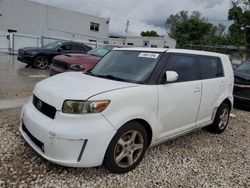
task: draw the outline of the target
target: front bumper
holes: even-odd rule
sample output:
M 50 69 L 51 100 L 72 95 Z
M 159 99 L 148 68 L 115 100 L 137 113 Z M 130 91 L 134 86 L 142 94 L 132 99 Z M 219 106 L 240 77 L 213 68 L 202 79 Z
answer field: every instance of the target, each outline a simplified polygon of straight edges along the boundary
M 54 64 L 51 64 L 49 70 L 50 76 L 52 76 L 60 73 L 67 72 L 67 70 L 65 70 L 65 69 L 54 66 L 52 65 Z
M 21 125 L 19 129 L 23 137 L 36 152 L 48 160 L 61 165 L 73 167 L 90 167 L 102 165 L 106 150 L 113 136 L 115 135 L 116 131 L 108 121 L 100 114 L 92 114 L 78 115 L 64 114 L 58 111 L 54 120 L 53 120 L 38 111 L 33 105 L 30 100 L 22 109 L 21 118 Z
M 33 56 L 27 55 L 18 55 L 17 60 L 27 64 L 32 64 L 33 62 Z

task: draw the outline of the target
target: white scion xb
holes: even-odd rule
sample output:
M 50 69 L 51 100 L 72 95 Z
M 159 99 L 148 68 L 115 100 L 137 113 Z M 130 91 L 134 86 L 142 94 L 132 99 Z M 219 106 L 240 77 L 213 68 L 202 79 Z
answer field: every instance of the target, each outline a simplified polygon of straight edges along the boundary
M 172 49 L 128 48 L 121 48 L 113 50 L 101 59 L 93 69 L 86 73 L 65 73 L 51 77 L 40 82 L 35 86 L 32 99 L 22 108 L 20 131 L 22 135 L 35 151 L 45 158 L 57 164 L 74 167 L 89 167 L 103 165 L 112 172 L 117 173 L 127 172 L 135 168 L 141 161 L 147 148 L 151 146 L 199 128 L 207 127 L 213 132 L 222 133 L 227 126 L 233 102 L 232 92 L 234 79 L 231 64 L 227 55 L 199 51 Z

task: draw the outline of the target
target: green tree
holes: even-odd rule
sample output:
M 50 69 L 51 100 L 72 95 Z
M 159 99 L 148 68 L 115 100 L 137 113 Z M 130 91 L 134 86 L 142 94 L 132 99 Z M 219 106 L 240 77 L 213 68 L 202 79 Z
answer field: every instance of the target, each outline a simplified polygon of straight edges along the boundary
M 211 30 L 213 27 L 213 25 L 209 23 L 202 17 L 201 18 L 201 13 L 197 11 L 193 11 L 189 17 L 188 13 L 189 12 L 184 10 L 174 15 L 170 15 L 166 22 L 166 27 L 171 30 L 170 31 L 169 35 L 177 41 L 177 47 L 181 47 L 182 48 L 186 46 L 187 45 L 196 45 L 203 44 L 204 42 L 204 38 L 209 35 Z
M 155 31 L 148 31 L 144 32 L 145 31 L 141 32 L 141 36 L 146 37 L 159 37 L 159 34 Z
M 243 59 L 245 59 L 245 58 L 250 46 L 250 0 L 231 0 L 231 7 L 228 12 L 228 20 L 234 21 L 233 22 L 233 23 L 229 28 L 229 37 L 232 43 L 234 43 L 238 48 L 240 54 Z M 245 48 L 246 53 L 244 54 L 243 49 L 242 51 L 242 46 L 246 47 Z

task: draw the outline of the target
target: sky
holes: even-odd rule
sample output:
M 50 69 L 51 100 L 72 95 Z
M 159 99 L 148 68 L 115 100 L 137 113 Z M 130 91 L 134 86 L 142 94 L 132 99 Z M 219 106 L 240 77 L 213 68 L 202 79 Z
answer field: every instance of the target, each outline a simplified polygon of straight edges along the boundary
M 115 35 L 124 36 L 127 20 L 129 20 L 129 25 L 128 34 L 131 36 L 140 35 L 141 31 L 153 30 L 157 31 L 161 35 L 167 35 L 167 31 L 164 26 L 164 24 L 169 15 L 178 13 L 182 10 L 186 10 L 190 12 L 190 13 L 195 10 L 201 12 L 203 17 L 204 17 L 210 22 L 214 24 L 222 23 L 228 27 L 227 15 L 228 11 L 230 5 L 229 0 L 122 0 L 124 1 L 118 0 L 32 0 L 34 1 L 58 7 L 85 13 L 92 15 L 99 16 L 107 18 L 110 17 L 110 26 L 109 30 L 111 35 Z

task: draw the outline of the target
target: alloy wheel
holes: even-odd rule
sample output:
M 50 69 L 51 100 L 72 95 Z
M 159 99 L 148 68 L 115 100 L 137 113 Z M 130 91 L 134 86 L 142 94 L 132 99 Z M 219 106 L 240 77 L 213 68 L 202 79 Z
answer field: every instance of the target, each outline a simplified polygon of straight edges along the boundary
M 48 65 L 48 59 L 46 57 L 40 56 L 41 57 L 37 57 L 36 62 L 36 66 L 41 69 L 46 69 Z
M 224 108 L 221 113 L 219 117 L 220 120 L 219 125 L 218 125 L 221 130 L 223 130 L 227 125 L 228 120 L 229 116 L 229 112 L 227 108 Z
M 143 151 L 144 144 L 144 140 L 142 135 L 139 131 L 135 130 L 131 130 L 126 132 L 120 137 L 115 147 L 114 153 L 114 157 L 116 165 L 122 168 L 126 168 L 129 167 L 135 163 L 140 157 Z

